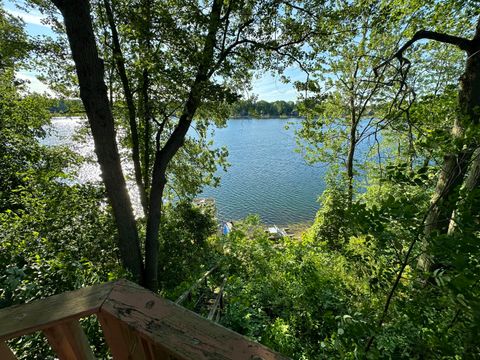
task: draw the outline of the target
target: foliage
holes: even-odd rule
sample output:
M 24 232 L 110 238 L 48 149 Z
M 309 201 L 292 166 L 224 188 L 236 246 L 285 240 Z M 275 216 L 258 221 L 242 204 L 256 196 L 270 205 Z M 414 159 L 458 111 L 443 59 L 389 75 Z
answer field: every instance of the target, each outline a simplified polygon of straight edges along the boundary
M 368 278 L 357 272 L 345 257 L 337 253 L 319 252 L 312 238 L 307 238 L 300 242 L 284 239 L 275 242 L 267 238 L 261 228 L 252 232 L 252 225 L 248 221 L 238 225 L 225 241 L 226 271 L 230 274 L 226 289 L 228 302 L 222 323 L 239 332 L 247 335 L 295 359 L 327 357 L 332 356 L 338 349 L 343 347 L 344 341 L 349 342 L 349 330 L 360 333 L 366 329 L 365 316 L 370 310 L 371 303 L 364 301 L 368 296 Z
M 50 112 L 56 114 L 60 114 L 64 115 L 68 114 L 70 116 L 77 114 L 81 114 L 85 111 L 82 104 L 80 100 L 74 99 L 66 99 L 60 98 L 58 99 L 49 99 L 50 104 L 49 109 Z
M 105 205 L 105 195 L 101 186 L 72 184 L 71 175 L 64 172 L 65 167 L 74 168 L 80 158 L 65 148 L 45 147 L 39 141 L 47 134 L 50 117 L 48 109 L 49 101 L 38 95 L 26 93 L 25 88 L 14 81 L 13 68 L 0 70 L 0 308 L 22 303 L 96 283 L 108 281 L 125 275 L 118 262 L 114 239 L 115 235 L 111 213 Z M 11 345 L 20 359 L 43 359 L 54 358 L 49 347 L 42 335 L 36 334 L 13 340 Z M 103 342 L 100 336 L 98 324 L 88 319 L 83 324 L 100 354 L 104 353 Z
M 30 45 L 27 40 L 27 37 L 22 28 L 22 23 L 19 19 L 12 16 L 3 9 L 3 2 L 0 2 L 1 7 L 0 10 L 0 71 L 13 67 L 15 63 L 25 58 L 29 49 Z
M 416 239 L 430 196 L 427 190 L 433 184 L 421 166 L 406 177 L 403 165 L 389 167 L 389 178 L 371 186 L 348 208 L 346 202 L 346 190 L 332 179 L 321 199 L 321 208 L 314 224 L 304 235 L 302 240 L 283 239 L 278 241 L 269 240 L 261 227 L 250 221 L 236 225 L 235 230 L 223 241 L 224 271 L 229 274 L 227 289 L 228 302 L 222 323 L 295 359 L 348 358 L 430 358 L 442 356 L 454 358 L 459 354 L 476 357 L 480 345 L 475 337 L 478 311 L 477 289 L 474 285 L 477 281 L 478 225 L 470 227 L 471 235 L 463 234 L 461 238 L 439 239 L 438 252 L 443 255 L 444 268 L 435 272 L 433 278 L 436 286 L 426 286 L 419 281 L 415 268 L 415 259 L 419 253 L 418 247 L 403 276 L 388 317 L 380 333 L 376 334 L 378 319 L 383 310 L 385 299 L 412 240 Z M 366 345 L 372 335 L 376 335 L 374 346 L 365 354 Z
M 321 196 L 320 201 L 322 205 L 318 212 L 314 223 L 308 231 L 309 235 L 316 239 L 321 244 L 333 250 L 342 248 L 349 238 L 351 234 L 349 224 L 345 223 L 345 219 L 348 215 L 348 203 L 346 187 L 342 186 L 343 182 L 339 182 L 335 179 L 330 177 L 327 182 L 327 187 Z
M 17 190 L 21 199 L 22 209 L 12 210 L 8 209 L 0 214 L 1 253 L 0 258 L 1 269 L 0 276 L 0 308 L 21 303 L 94 284 L 109 281 L 126 276 L 120 266 L 116 255 L 113 222 L 110 214 L 99 208 L 104 199 L 103 192 L 89 186 L 76 185 L 72 187 L 64 184 L 54 184 L 45 189 L 40 187 L 33 175 L 28 184 Z M 20 338 L 12 344 L 19 358 L 31 359 L 34 352 L 38 359 L 48 358 L 51 350 L 39 334 Z M 98 324 L 89 319 L 85 324 L 87 332 L 94 347 L 102 353 L 103 341 L 100 336 Z
M 161 236 L 161 247 L 169 250 L 163 252 L 169 256 L 161 256 L 159 260 L 159 271 L 162 282 L 162 289 L 168 297 L 175 299 L 184 288 L 196 280 L 201 272 L 207 267 L 214 265 L 216 260 L 214 248 L 212 242 L 208 239 L 217 231 L 217 225 L 211 213 L 193 205 L 187 202 L 179 202 L 169 207 L 165 210 L 164 219 L 162 223 Z
M 249 117 L 261 118 L 276 117 L 294 117 L 298 116 L 295 103 L 292 101 L 278 101 L 268 102 L 263 100 L 257 101 L 254 99 L 249 99 L 245 100 L 240 100 L 233 104 L 232 109 L 232 116 L 240 118 Z

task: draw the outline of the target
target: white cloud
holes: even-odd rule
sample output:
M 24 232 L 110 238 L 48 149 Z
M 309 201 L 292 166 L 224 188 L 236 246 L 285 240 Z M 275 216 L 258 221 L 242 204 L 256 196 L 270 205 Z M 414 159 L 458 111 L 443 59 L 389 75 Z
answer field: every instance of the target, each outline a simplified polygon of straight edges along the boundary
M 17 72 L 15 77 L 21 80 L 27 81 L 26 85 L 29 91 L 38 93 L 43 94 L 45 93 L 49 95 L 54 95 L 54 92 L 45 84 L 39 80 L 38 81 L 37 77 L 31 74 L 23 72 Z
M 253 81 L 252 87 L 253 93 L 258 94 L 258 100 L 274 101 L 276 100 L 295 101 L 297 97 L 297 92 L 292 83 L 283 83 L 278 77 L 273 75 L 269 73 L 264 73 L 260 78 Z M 292 74 L 296 76 L 298 74 Z
M 16 17 L 18 17 L 22 19 L 25 23 L 30 24 L 42 26 L 49 28 L 49 26 L 42 23 L 42 20 L 46 18 L 42 14 L 38 13 L 28 13 L 26 12 L 13 9 L 6 9 L 7 12 Z

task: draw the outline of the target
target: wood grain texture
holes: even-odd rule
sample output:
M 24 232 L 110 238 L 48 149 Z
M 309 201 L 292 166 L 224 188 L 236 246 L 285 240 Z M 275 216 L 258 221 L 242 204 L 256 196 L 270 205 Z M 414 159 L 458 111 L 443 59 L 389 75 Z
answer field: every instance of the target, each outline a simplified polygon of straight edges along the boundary
M 106 313 L 118 319 L 140 335 L 145 341 L 150 342 L 157 348 L 165 351 L 168 355 L 167 359 L 181 359 L 190 360 L 213 359 L 219 360 L 223 359 L 238 360 L 254 359 L 259 360 L 273 360 L 288 359 L 281 355 L 232 331 L 210 321 L 192 312 L 158 296 L 147 290 L 127 281 L 119 281 L 115 286 L 100 310 L 100 316 L 107 316 Z
M 12 351 L 4 341 L 0 341 L 0 359 L 3 360 L 17 360 L 17 358 Z
M 85 334 L 78 321 L 71 321 L 59 323 L 43 331 L 48 340 L 49 343 L 60 360 L 94 360 L 95 358 Z
M 0 341 L 5 340 L 46 328 L 57 322 L 70 319 L 77 319 L 97 312 L 111 290 L 114 283 L 106 283 L 85 288 L 52 296 L 45 299 L 35 300 L 30 303 L 9 307 L 4 309 L 0 309 Z
M 0 310 L 0 360 L 10 360 L 16 358 L 3 340 L 31 333 L 37 330 L 43 330 L 53 349 L 61 360 L 90 360 L 94 359 L 86 337 L 78 322 L 79 318 L 95 313 L 100 322 L 107 342 L 115 360 L 200 360 L 205 359 L 226 360 L 281 360 L 287 358 L 226 328 L 206 319 L 135 284 L 124 280 L 113 283 L 93 286 L 25 304 Z
M 142 343 L 142 339 L 138 335 L 131 327 L 123 323 L 113 316 L 105 312 L 98 314 L 98 316 L 104 335 L 106 341 L 109 347 L 114 360 L 143 360 L 154 359 L 151 354 L 151 351 L 148 347 L 144 348 L 146 344 Z

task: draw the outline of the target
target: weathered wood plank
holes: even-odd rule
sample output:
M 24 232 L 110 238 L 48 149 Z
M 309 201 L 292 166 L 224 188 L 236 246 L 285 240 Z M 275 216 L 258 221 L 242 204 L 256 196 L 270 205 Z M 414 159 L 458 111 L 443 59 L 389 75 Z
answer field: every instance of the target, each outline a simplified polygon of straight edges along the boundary
M 215 266 L 211 268 L 211 269 L 204 273 L 202 277 L 200 278 L 187 290 L 175 301 L 175 303 L 180 304 L 188 297 L 190 293 L 194 291 L 202 282 L 203 281 L 215 270 L 216 270 L 217 266 Z
M 59 323 L 51 327 L 44 330 L 43 332 L 47 338 L 50 345 L 60 360 L 94 360 L 95 357 L 91 349 L 87 338 L 79 322 L 75 320 L 73 321 Z
M 4 341 L 0 341 L 0 359 L 5 360 L 17 360 L 17 358 L 12 351 Z
M 178 358 L 177 358 L 170 353 L 165 349 L 159 346 L 156 346 L 155 343 L 150 340 L 146 340 L 145 338 L 142 338 L 142 343 L 144 344 L 144 348 L 150 357 L 149 359 L 156 360 L 178 360 Z
M 144 360 L 155 359 L 153 351 L 146 346 L 147 344 L 142 343 L 142 340 L 135 331 L 127 325 L 123 323 L 118 319 L 108 313 L 104 312 L 97 315 L 103 331 L 105 339 L 109 347 L 114 360 Z
M 45 299 L 36 300 L 26 304 L 17 305 L 2 309 L 0 309 L 0 340 L 5 340 L 46 328 L 59 321 L 71 319 L 77 319 L 97 312 L 111 290 L 114 283 L 106 283 L 76 290 L 49 297 Z
M 208 359 L 221 359 L 240 360 L 251 359 L 278 360 L 287 358 L 226 328 L 207 320 L 196 314 L 169 301 L 156 296 L 149 291 L 127 281 L 119 281 L 115 286 L 100 310 L 100 317 L 109 314 L 127 324 L 148 341 L 154 343 L 156 347 L 166 350 L 175 359 L 195 360 Z

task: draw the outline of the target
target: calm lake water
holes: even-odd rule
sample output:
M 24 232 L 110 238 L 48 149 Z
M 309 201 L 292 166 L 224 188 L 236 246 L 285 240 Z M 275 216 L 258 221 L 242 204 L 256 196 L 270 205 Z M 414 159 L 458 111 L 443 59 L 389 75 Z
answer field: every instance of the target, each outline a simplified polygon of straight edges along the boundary
M 296 144 L 294 136 L 294 128 L 299 126 L 300 120 L 266 119 L 237 119 L 229 120 L 226 128 L 217 129 L 214 137 L 216 145 L 228 147 L 229 155 L 228 161 L 231 165 L 226 173 L 222 174 L 221 186 L 217 188 L 207 188 L 204 192 L 205 196 L 215 198 L 220 218 L 227 219 L 237 219 L 242 218 L 249 214 L 259 214 L 262 220 L 266 223 L 286 224 L 313 220 L 318 207 L 316 200 L 324 188 L 323 176 L 326 169 L 319 166 L 308 166 L 300 153 L 295 152 Z M 284 129 L 287 123 L 293 123 L 289 130 Z
M 279 119 L 258 120 L 254 119 L 236 119 L 228 121 L 226 128 L 216 129 L 214 139 L 216 146 L 227 146 L 229 153 L 228 161 L 231 165 L 226 173 L 221 171 L 221 185 L 217 188 L 206 188 L 200 197 L 215 197 L 220 220 L 234 220 L 243 218 L 249 214 L 258 214 L 266 224 L 289 224 L 313 220 L 318 206 L 316 200 L 324 188 L 324 180 L 325 168 L 321 166 L 309 166 L 304 160 L 301 154 L 295 152 L 296 145 L 294 135 L 294 128 L 298 127 L 300 120 L 296 119 L 283 120 Z M 82 154 L 93 155 L 93 143 L 82 144 L 72 139 L 72 135 L 81 125 L 81 119 L 56 118 L 52 122 L 54 133 L 44 141 L 48 144 L 65 144 Z M 94 163 L 83 165 L 78 174 L 80 182 L 100 180 L 99 167 Z M 293 123 L 288 130 L 284 129 L 287 123 Z

